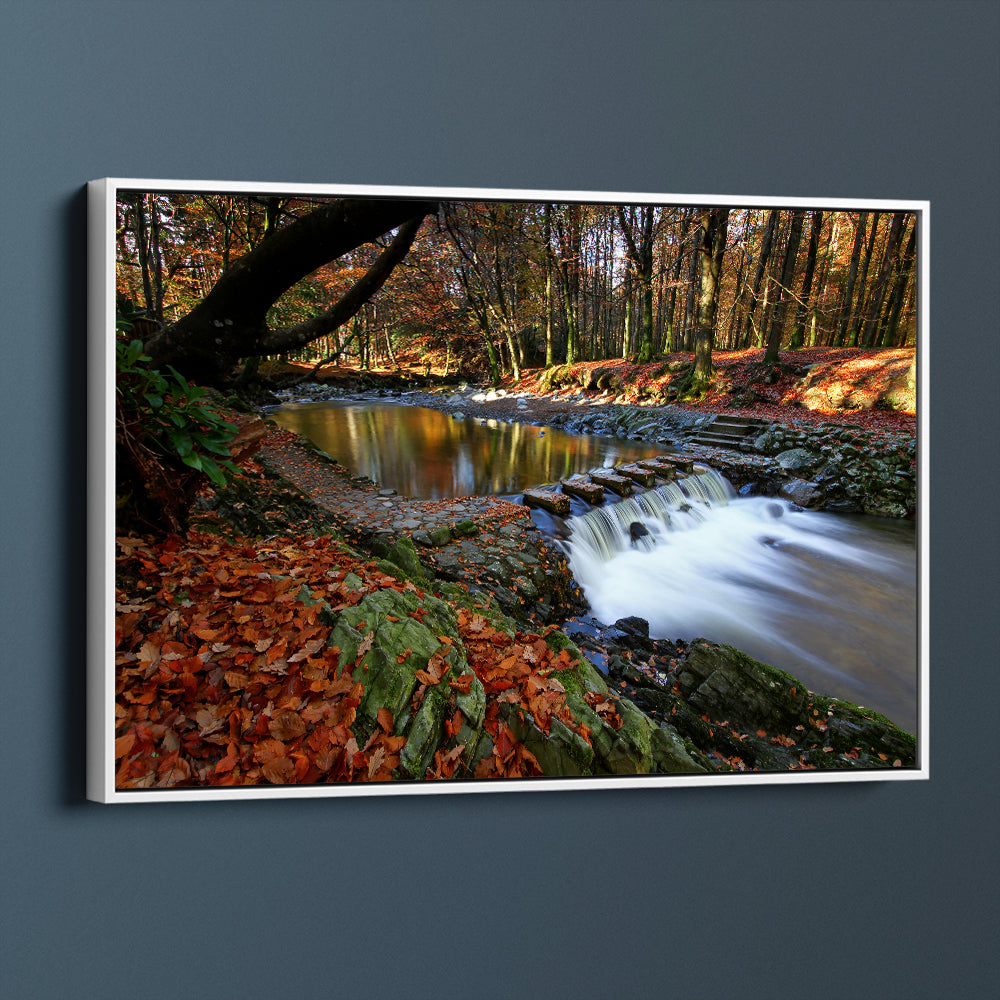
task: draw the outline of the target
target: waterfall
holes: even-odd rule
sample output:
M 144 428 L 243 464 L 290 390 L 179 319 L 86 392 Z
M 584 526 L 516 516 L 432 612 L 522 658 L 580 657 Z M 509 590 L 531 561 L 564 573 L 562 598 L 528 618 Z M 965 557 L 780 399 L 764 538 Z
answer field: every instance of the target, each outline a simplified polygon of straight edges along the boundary
M 680 479 L 612 504 L 593 508 L 584 515 L 570 519 L 567 523 L 570 534 L 568 545 L 571 553 L 586 553 L 591 560 L 608 561 L 618 553 L 634 549 L 649 551 L 661 540 L 665 532 L 685 530 L 705 521 L 706 512 L 713 507 L 727 505 L 733 492 L 727 481 L 714 470 L 706 469 L 699 473 Z
M 690 640 L 698 636 L 732 644 L 755 658 L 789 671 L 813 690 L 831 694 L 877 709 L 911 731 L 915 727 L 916 613 L 916 563 L 912 525 L 801 510 L 778 498 L 734 496 L 726 480 L 713 472 L 704 472 L 568 519 L 566 548 L 571 574 L 583 589 L 595 617 L 606 624 L 633 614 L 649 621 L 651 637 Z

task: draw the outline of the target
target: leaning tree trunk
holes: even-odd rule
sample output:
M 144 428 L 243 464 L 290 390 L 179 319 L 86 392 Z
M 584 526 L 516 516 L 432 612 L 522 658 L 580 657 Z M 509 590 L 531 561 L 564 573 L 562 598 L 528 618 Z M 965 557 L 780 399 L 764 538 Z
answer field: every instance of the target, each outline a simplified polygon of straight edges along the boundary
M 153 336 L 144 347 L 156 366 L 171 365 L 196 382 L 215 385 L 223 381 L 241 356 L 281 354 L 305 346 L 351 319 L 382 286 L 395 266 L 409 250 L 425 215 L 436 209 L 435 203 L 387 200 L 338 200 L 325 205 L 272 233 L 222 275 L 205 298 L 184 317 Z M 326 263 L 398 227 L 397 235 L 360 280 L 326 312 L 295 326 L 270 330 L 266 322 L 268 310 L 285 291 Z

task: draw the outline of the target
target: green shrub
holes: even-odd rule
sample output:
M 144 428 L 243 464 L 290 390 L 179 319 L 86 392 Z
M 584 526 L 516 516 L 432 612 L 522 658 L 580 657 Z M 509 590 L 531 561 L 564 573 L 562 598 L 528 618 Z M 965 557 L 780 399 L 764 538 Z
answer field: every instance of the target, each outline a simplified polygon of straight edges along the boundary
M 206 477 L 219 487 L 225 485 L 228 474 L 239 470 L 230 458 L 229 443 L 239 429 L 210 406 L 205 389 L 192 385 L 170 365 L 164 372 L 150 367 L 140 340 L 126 339 L 130 324 L 122 319 L 118 327 L 126 334 L 116 340 L 116 393 L 117 505 L 120 516 L 133 515 L 148 525 L 180 530 L 186 522 L 187 508 Z

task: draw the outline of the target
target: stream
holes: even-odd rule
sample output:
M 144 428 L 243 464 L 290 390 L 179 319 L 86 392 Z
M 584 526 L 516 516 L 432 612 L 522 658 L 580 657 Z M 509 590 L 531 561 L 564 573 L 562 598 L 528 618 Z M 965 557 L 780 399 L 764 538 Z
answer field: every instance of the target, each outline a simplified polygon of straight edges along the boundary
M 915 531 L 912 521 L 802 511 L 777 498 L 737 497 L 717 473 L 711 473 L 707 486 L 679 499 L 650 490 L 641 506 L 608 502 L 591 510 L 575 499 L 568 520 L 533 512 L 534 522 L 568 552 L 570 567 L 598 619 L 608 623 L 634 614 L 649 621 L 652 638 L 692 640 L 698 636 L 733 645 L 751 656 L 795 674 L 811 689 L 876 709 L 910 732 L 916 732 L 917 644 Z M 570 435 L 557 429 L 478 418 L 456 418 L 436 410 L 372 400 L 288 404 L 270 415 L 279 424 L 308 437 L 348 468 L 406 496 L 431 499 L 490 494 L 516 498 L 526 487 L 556 482 L 562 477 L 665 453 L 664 447 L 606 437 Z M 634 542 L 627 530 L 637 520 L 647 532 Z

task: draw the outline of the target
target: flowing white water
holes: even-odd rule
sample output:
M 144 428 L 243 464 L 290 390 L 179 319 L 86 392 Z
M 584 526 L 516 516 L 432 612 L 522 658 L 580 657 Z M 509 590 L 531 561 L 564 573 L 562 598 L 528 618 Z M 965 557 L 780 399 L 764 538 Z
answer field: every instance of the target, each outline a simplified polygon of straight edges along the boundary
M 794 673 L 813 690 L 842 697 L 878 710 L 911 731 L 915 728 L 917 664 L 916 607 L 916 562 L 912 529 L 892 522 L 799 511 L 777 498 L 734 498 L 722 478 L 710 472 L 684 480 L 682 488 L 672 483 L 623 502 L 597 508 L 567 522 L 569 564 L 598 618 L 608 623 L 633 614 L 649 620 L 652 637 L 689 640 L 700 636 L 734 645 L 754 657 Z M 637 521 L 649 534 L 629 529 Z

